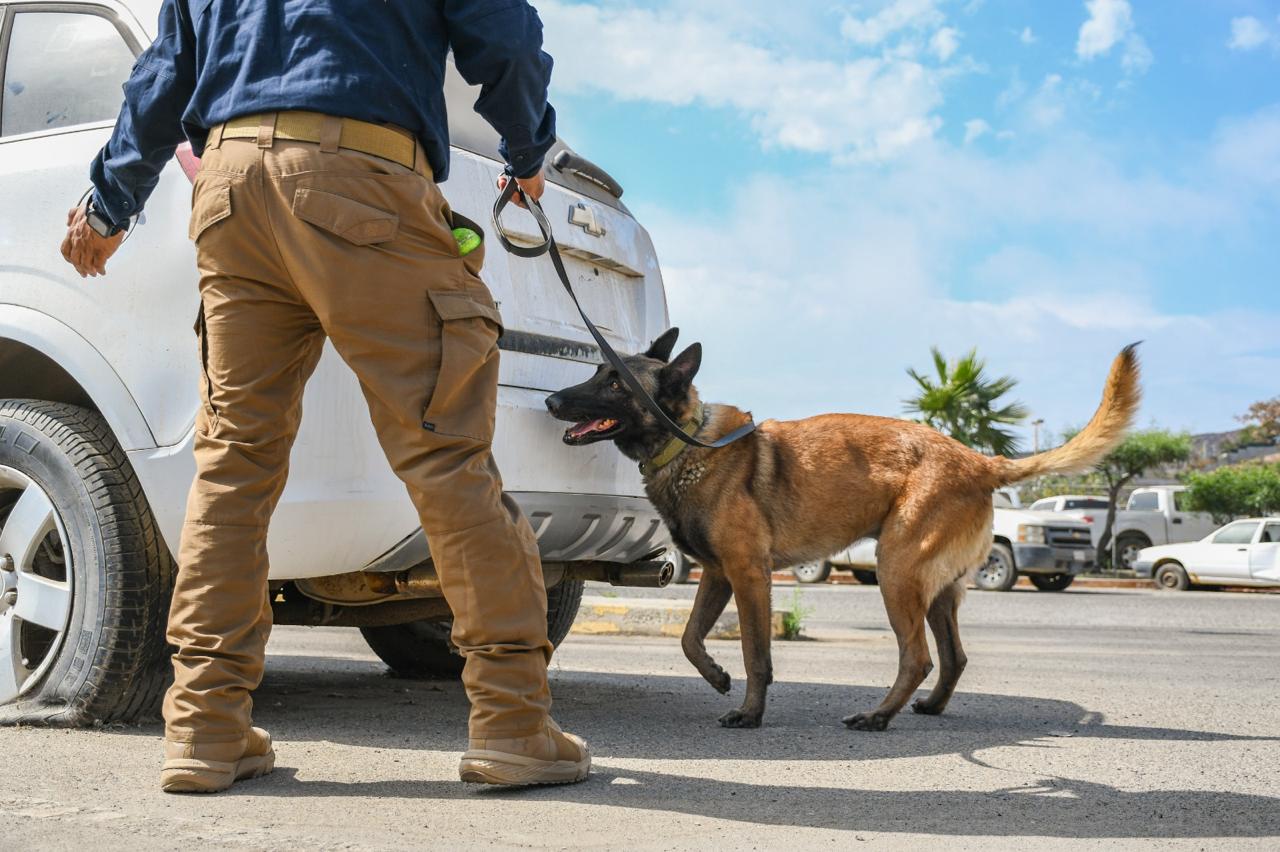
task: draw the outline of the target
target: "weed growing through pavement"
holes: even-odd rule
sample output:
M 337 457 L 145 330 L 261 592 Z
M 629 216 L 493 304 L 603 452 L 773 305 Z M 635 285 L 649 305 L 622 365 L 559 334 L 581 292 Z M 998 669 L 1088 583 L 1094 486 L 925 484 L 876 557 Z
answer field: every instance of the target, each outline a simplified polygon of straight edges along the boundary
M 793 590 L 789 608 L 782 615 L 783 640 L 797 640 L 801 635 L 805 618 L 813 611 L 810 607 L 804 605 L 800 588 L 796 586 Z

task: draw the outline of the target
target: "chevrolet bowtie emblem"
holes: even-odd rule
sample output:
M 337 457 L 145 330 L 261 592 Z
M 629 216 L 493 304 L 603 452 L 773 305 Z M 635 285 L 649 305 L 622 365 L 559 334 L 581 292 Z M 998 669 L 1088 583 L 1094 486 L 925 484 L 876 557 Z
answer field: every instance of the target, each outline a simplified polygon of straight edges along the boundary
M 604 226 L 598 223 L 594 210 L 581 202 L 569 206 L 569 224 L 582 227 L 587 234 L 598 237 L 603 236 L 606 232 Z

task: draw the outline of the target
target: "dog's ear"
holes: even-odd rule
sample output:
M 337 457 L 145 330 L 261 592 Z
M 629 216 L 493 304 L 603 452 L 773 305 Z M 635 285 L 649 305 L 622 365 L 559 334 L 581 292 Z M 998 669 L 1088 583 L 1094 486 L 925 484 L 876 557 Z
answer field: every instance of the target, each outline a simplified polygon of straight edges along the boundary
M 680 330 L 676 327 L 672 327 L 658 337 L 644 354 L 644 356 L 663 362 L 669 361 Z
M 693 343 L 661 369 L 660 383 L 663 390 L 677 396 L 686 394 L 692 382 L 700 367 L 702 352 L 701 343 Z

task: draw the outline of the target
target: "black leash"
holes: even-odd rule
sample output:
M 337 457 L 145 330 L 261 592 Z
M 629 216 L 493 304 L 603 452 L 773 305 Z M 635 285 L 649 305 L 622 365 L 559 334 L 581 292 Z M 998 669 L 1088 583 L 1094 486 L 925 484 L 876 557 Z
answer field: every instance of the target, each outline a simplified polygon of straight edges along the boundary
M 754 431 L 755 422 L 749 422 L 713 442 L 705 442 L 689 434 L 662 409 L 599 331 L 583 309 L 573 288 L 553 235 L 550 223 L 539 203 L 528 198 L 519 188 L 515 179 L 508 175 L 508 181 L 494 204 L 492 215 L 495 231 L 499 241 L 508 252 L 518 257 L 535 258 L 547 253 L 563 286 L 607 361 L 616 371 L 634 395 L 671 435 L 689 445 L 706 448 L 721 448 Z M 500 223 L 500 215 L 518 191 L 536 222 L 543 236 L 543 244 L 531 247 L 516 245 L 508 239 Z

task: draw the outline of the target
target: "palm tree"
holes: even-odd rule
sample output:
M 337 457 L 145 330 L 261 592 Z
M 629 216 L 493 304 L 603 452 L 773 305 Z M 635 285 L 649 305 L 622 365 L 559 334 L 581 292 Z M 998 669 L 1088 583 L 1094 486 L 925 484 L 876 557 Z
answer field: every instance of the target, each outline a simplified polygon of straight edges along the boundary
M 920 416 L 918 420 L 975 449 L 1005 456 L 1017 451 L 1017 441 L 1011 432 L 1000 427 L 1019 423 L 1027 417 L 1029 411 L 1020 403 L 1014 402 L 996 408 L 997 400 L 1016 387 L 1016 380 L 1008 376 L 992 379 L 984 375 L 985 361 L 979 359 L 975 349 L 951 365 L 936 346 L 931 348 L 937 379 L 922 375 L 912 368 L 906 370 L 919 386 L 919 394 L 904 401 L 906 412 Z

